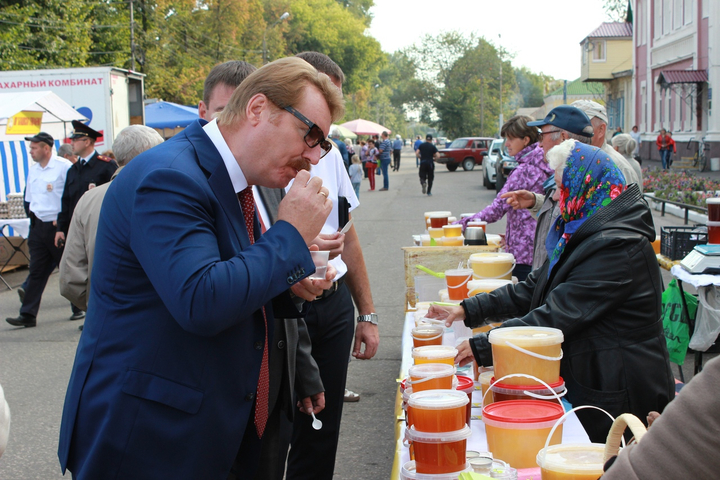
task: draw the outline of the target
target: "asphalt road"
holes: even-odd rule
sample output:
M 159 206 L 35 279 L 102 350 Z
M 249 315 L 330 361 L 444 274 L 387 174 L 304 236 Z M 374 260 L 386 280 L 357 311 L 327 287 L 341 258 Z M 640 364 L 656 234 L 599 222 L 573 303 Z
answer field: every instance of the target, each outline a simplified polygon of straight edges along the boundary
M 363 181 L 360 198 L 361 207 L 352 213 L 362 244 L 370 277 L 375 304 L 380 320 L 380 348 L 374 359 L 367 361 L 354 360 L 349 364 L 348 388 L 361 394 L 361 402 L 345 404 L 338 456 L 335 479 L 373 480 L 389 478 L 395 449 L 394 408 L 400 362 L 405 290 L 402 247 L 411 244 L 411 235 L 423 232 L 424 211 L 443 209 L 457 214 L 478 211 L 491 202 L 495 193 L 482 187 L 482 170 L 449 172 L 442 166 L 437 166 L 432 198 L 421 194 L 414 156 L 407 148 L 403 153 L 400 171 L 390 173 L 390 191 L 369 193 L 367 180 Z M 0 320 L 0 380 L 12 412 L 12 425 L 8 447 L 0 462 L 0 478 L 5 480 L 62 478 L 56 453 L 62 405 L 79 335 L 77 327 L 81 322 L 67 321 L 71 313 L 69 304 L 58 293 L 58 273 L 51 276 L 44 294 L 36 329 L 17 329 Z M 0 319 L 18 314 L 19 302 L 16 291 L 4 290 L 0 291 Z M 24 281 L 28 270 L 20 270 L 3 275 L 15 288 Z M 490 233 L 503 233 L 506 225 L 504 220 L 489 226 Z M 658 218 L 658 224 L 681 224 L 672 218 Z

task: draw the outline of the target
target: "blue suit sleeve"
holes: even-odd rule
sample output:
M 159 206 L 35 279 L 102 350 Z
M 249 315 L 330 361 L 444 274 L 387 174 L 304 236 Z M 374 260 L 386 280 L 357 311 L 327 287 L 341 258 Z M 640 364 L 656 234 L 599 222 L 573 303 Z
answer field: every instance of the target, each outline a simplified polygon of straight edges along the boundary
M 301 236 L 293 226 L 286 222 L 279 221 L 253 245 L 241 249 L 232 224 L 233 216 L 218 204 L 210 190 L 183 172 L 169 169 L 151 171 L 140 183 L 136 193 L 132 214 L 132 232 L 130 241 L 133 251 L 165 305 L 182 328 L 194 334 L 211 336 L 251 318 L 252 313 L 258 310 L 295 283 L 314 271 L 314 266 L 308 250 Z

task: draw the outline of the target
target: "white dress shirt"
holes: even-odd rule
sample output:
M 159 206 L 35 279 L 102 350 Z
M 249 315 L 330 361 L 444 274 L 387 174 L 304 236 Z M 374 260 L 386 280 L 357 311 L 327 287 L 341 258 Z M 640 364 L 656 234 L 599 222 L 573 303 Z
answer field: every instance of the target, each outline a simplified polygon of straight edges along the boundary
M 30 166 L 26 183 L 25 201 L 30 204 L 30 210 L 40 221 L 49 222 L 55 221 L 62 207 L 61 203 L 67 172 L 72 165 L 70 161 L 53 155 L 43 169 L 36 161 Z

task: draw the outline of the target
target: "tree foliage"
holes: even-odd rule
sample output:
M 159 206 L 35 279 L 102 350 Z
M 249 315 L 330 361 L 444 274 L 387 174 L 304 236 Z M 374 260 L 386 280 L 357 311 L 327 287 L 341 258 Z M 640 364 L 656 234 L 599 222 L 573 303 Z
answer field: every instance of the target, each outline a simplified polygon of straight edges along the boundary
M 604 4 L 603 7 L 607 16 L 611 21 L 620 22 L 624 22 L 626 18 L 628 12 L 629 4 L 629 0 L 604 0 Z

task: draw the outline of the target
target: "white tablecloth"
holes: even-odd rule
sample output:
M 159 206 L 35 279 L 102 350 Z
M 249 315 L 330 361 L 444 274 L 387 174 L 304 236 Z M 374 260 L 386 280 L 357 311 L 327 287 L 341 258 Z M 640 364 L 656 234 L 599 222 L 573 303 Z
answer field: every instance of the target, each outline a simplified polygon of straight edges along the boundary
M 484 424 L 481 419 L 481 408 L 474 407 L 472 411 L 473 418 L 471 421 L 472 437 L 468 440 L 467 449 L 482 452 L 488 452 Z M 406 378 L 409 367 L 413 365 L 412 354 L 413 343 L 410 330 L 415 326 L 413 312 L 406 313 L 402 342 L 403 351 L 401 367 L 401 377 Z M 563 444 L 578 443 L 590 443 L 590 440 L 575 413 L 570 413 L 563 424 Z M 397 444 L 400 452 L 400 467 L 410 460 L 408 449 L 402 443 L 403 432 Z M 443 339 L 443 344 L 455 346 L 455 332 L 451 329 L 446 329 Z M 478 388 L 473 395 L 473 405 L 481 405 L 482 397 L 482 392 Z M 465 329 L 463 323 L 455 323 Z
M 5 231 L 5 227 L 9 227 L 14 230 L 14 234 L 22 237 L 26 239 L 29 233 L 30 223 L 30 218 L 21 218 L 19 219 L 0 219 L 0 230 L 3 234 L 7 234 Z
M 676 265 L 671 268 L 671 274 L 676 278 L 697 288 L 701 286 L 707 286 L 711 285 L 720 286 L 720 275 L 698 274 L 692 274 L 679 265 Z

